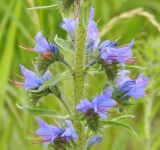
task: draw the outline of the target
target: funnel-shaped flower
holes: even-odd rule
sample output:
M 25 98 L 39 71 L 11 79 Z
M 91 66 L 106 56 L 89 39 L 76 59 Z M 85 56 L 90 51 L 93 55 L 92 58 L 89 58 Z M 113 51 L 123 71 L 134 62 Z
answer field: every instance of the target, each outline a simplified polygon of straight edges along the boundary
M 106 119 L 106 115 L 109 109 L 111 109 L 114 105 L 115 107 L 116 103 L 111 97 L 112 93 L 112 89 L 109 90 L 105 93 L 98 96 L 94 98 L 91 102 L 87 100 L 86 99 L 81 101 L 79 105 L 76 106 L 76 109 L 80 112 L 84 113 L 87 118 L 89 119 L 94 118 L 94 115 L 99 115 L 103 121 L 104 120 Z
M 35 38 L 36 42 L 36 45 L 34 49 L 35 52 L 46 54 L 48 53 L 57 54 L 58 53 L 58 49 L 56 45 L 54 44 L 50 44 L 43 36 L 41 32 L 39 32 Z
M 131 50 L 134 43 L 134 40 L 132 40 L 130 44 L 128 46 L 119 48 L 115 42 L 105 41 L 101 44 L 99 48 L 100 52 L 100 56 L 102 60 L 103 60 L 109 64 L 113 64 L 111 63 L 116 62 L 123 64 L 124 65 L 132 56 L 132 52 Z
M 89 50 L 95 49 L 98 45 L 98 44 L 100 41 L 99 35 L 99 31 L 97 27 L 97 23 L 93 20 L 94 18 L 94 12 L 95 12 L 94 8 L 91 8 L 90 14 L 89 23 L 87 27 L 87 38 L 86 49 Z
M 58 128 L 54 126 L 50 125 L 49 125 L 40 119 L 38 117 L 37 121 L 40 127 L 36 132 L 36 135 L 41 137 L 43 139 L 39 142 L 43 142 L 45 146 L 47 146 L 51 143 L 54 143 L 57 147 L 60 143 L 61 146 L 66 146 L 64 145 L 78 138 L 76 132 L 73 127 L 72 122 L 68 120 L 66 121 L 65 122 L 65 127 L 63 128 Z
M 42 77 L 38 77 L 35 73 L 25 68 L 24 66 L 20 65 L 21 69 L 22 72 L 25 77 L 24 88 L 27 90 L 31 90 L 39 88 L 42 84 L 51 79 L 51 76 L 49 71 L 46 71 L 44 75 Z
M 86 48 L 87 50 L 91 50 L 95 48 L 96 48 L 100 40 L 99 37 L 99 30 L 98 32 L 96 21 L 95 23 L 93 19 L 94 17 L 94 10 L 92 7 L 90 14 L 89 23 L 87 27 L 87 37 Z M 78 24 L 78 18 L 74 19 L 75 20 L 69 19 L 67 19 L 65 18 L 62 23 L 61 26 L 63 29 L 69 33 L 71 39 L 74 41 L 76 36 L 76 32 Z
M 66 18 L 64 19 L 63 20 L 63 21 L 61 25 L 62 28 L 69 33 L 70 38 L 73 40 L 75 39 L 76 30 L 78 22 L 78 19 L 75 19 L 73 20 L 69 18 L 68 19 Z
M 143 75 L 144 74 L 140 74 L 138 78 L 134 80 L 132 80 L 128 77 L 126 75 L 130 73 L 129 71 L 125 70 L 121 71 L 118 75 L 117 82 L 117 86 L 119 90 L 119 94 L 123 95 L 123 99 L 124 98 L 128 96 L 132 97 L 136 99 L 144 97 L 145 93 L 145 91 L 144 93 L 146 87 L 148 83 L 148 78 L 144 78 Z

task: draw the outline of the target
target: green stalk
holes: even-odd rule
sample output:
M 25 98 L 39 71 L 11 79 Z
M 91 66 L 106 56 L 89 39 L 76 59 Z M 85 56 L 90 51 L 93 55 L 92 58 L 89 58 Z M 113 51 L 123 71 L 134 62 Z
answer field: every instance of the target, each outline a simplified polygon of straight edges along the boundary
M 80 101 L 80 100 L 84 99 L 85 89 L 85 71 L 84 73 L 85 67 L 85 51 L 86 37 L 87 33 L 86 28 L 84 24 L 85 24 L 86 14 L 84 16 L 84 12 L 88 9 L 90 11 L 92 1 L 90 0 L 87 2 L 82 0 L 80 4 L 80 9 L 78 26 L 77 31 L 75 47 L 75 53 L 74 72 L 73 76 L 74 92 L 74 99 L 75 107 Z M 78 145 L 77 149 L 80 150 L 84 150 L 86 146 L 86 137 L 84 132 L 84 128 L 80 122 L 79 119 L 77 111 L 75 111 L 75 115 L 74 122 L 78 136 Z M 89 12 L 87 15 L 87 21 L 89 17 Z M 88 25 L 88 22 L 87 23 Z
M 145 135 L 145 144 L 146 142 L 145 146 L 145 150 L 150 150 L 151 148 L 151 129 L 152 117 L 151 116 L 153 101 L 152 99 L 146 98 L 145 105 L 144 121 L 145 127 L 144 126 Z
M 74 77 L 74 93 L 75 105 L 77 105 L 78 104 L 80 100 L 84 98 L 84 76 L 85 78 L 84 74 L 85 60 L 85 51 L 86 35 L 86 30 L 83 24 L 83 17 L 82 12 L 80 12 L 80 16 L 79 21 L 77 33 L 76 45 L 75 60 Z
M 75 107 L 80 101 L 80 100 L 84 98 L 84 88 L 85 78 L 84 74 L 85 60 L 85 52 L 86 34 L 86 30 L 83 23 L 83 18 L 82 9 L 81 7 L 80 13 L 78 27 L 76 41 L 76 46 L 75 44 L 76 49 L 75 56 L 75 64 L 73 80 L 74 88 L 74 97 Z M 76 111 L 75 114 L 75 124 L 76 130 L 78 134 L 78 145 L 77 149 L 82 150 L 84 149 L 85 142 L 84 135 L 84 131 L 82 125 L 79 121 L 78 115 Z

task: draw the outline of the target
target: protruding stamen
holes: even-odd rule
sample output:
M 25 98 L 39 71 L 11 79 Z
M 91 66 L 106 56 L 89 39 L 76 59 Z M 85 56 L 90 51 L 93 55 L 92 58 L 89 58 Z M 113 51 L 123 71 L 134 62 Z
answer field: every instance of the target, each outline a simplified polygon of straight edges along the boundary
M 23 87 L 25 85 L 22 83 L 11 80 L 9 80 L 9 81 L 19 87 Z
M 29 48 L 19 45 L 19 47 L 25 50 L 29 51 L 34 52 L 34 48 Z

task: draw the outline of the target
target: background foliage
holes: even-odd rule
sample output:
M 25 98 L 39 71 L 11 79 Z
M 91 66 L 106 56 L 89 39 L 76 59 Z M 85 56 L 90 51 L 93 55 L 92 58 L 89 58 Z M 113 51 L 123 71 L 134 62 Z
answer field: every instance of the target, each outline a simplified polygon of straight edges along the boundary
M 136 55 L 141 57 L 137 59 L 138 65 L 144 66 L 143 70 L 146 76 L 149 76 L 150 80 L 149 87 L 147 91 L 149 94 L 143 99 L 136 101 L 129 111 L 128 109 L 125 113 L 128 114 L 135 115 L 135 119 L 123 119 L 122 122 L 126 123 L 133 127 L 137 133 L 137 136 L 124 129 L 115 127 L 109 127 L 106 129 L 102 143 L 94 147 L 95 149 L 112 150 L 160 150 L 160 130 L 159 126 L 160 122 L 160 96 L 159 91 L 160 75 L 160 25 L 156 22 L 160 22 L 160 0 L 99 0 L 95 0 L 96 20 L 99 20 L 98 27 L 102 32 L 107 23 L 107 34 L 103 35 L 102 39 L 107 39 L 114 40 L 122 36 L 118 42 L 122 45 L 130 42 L 133 37 L 135 39 L 135 43 L 133 51 Z M 15 104 L 26 105 L 29 103 L 26 92 L 22 88 L 18 88 L 9 82 L 10 79 L 15 80 L 21 80 L 15 75 L 20 73 L 19 63 L 23 64 L 29 68 L 33 68 L 32 61 L 35 56 L 35 54 L 22 50 L 18 45 L 24 45 L 28 47 L 34 47 L 34 41 L 32 40 L 38 31 L 43 31 L 44 35 L 48 37 L 52 41 L 53 37 L 57 34 L 61 37 L 65 37 L 66 33 L 59 27 L 61 22 L 62 18 L 58 10 L 53 8 L 32 10 L 27 9 L 28 7 L 52 5 L 55 3 L 50 0 L 24 0 L 1 0 L 0 3 L 0 149 L 3 150 L 40 150 L 44 148 L 40 145 L 32 144 L 32 140 L 28 139 L 38 126 L 35 122 L 35 118 L 26 112 L 19 110 Z M 92 77 L 89 81 L 93 84 L 89 88 L 89 98 L 97 94 L 99 89 L 103 84 L 104 79 L 103 75 L 98 75 L 98 77 Z M 48 96 L 42 99 L 40 105 L 55 110 L 60 110 L 63 115 L 65 113 L 60 104 L 52 96 Z M 61 86 L 66 100 L 69 100 L 70 84 L 67 78 Z M 132 9 L 140 8 L 140 7 L 144 8 L 144 11 L 135 14 L 129 13 L 113 20 L 113 17 L 118 16 L 123 13 Z M 137 68 L 132 68 L 132 72 L 137 72 Z M 59 70 L 63 69 L 62 65 Z

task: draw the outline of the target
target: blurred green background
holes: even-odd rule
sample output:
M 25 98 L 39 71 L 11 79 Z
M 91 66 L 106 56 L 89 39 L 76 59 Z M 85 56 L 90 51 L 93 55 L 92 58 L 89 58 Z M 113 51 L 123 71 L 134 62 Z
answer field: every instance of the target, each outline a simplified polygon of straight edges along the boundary
M 135 103 L 130 109 L 125 112 L 127 114 L 135 115 L 135 119 L 125 119 L 122 121 L 133 127 L 138 134 L 137 137 L 124 129 L 113 127 L 109 127 L 106 129 L 102 143 L 94 147 L 95 149 L 106 150 L 160 150 L 160 96 L 159 92 L 160 86 L 160 26 L 158 22 L 160 22 L 160 0 L 95 0 L 95 6 L 96 14 L 95 18 L 98 22 L 98 27 L 101 32 L 102 38 L 100 39 L 107 39 L 114 40 L 121 37 L 119 41 L 120 45 L 123 45 L 131 41 L 133 37 L 135 40 L 135 44 L 133 50 L 134 54 L 141 57 L 136 60 L 138 64 L 146 68 L 142 70 L 150 79 L 149 86 L 147 92 L 149 95 L 144 98 L 137 101 Z M 2 0 L 0 2 L 0 150 L 40 150 L 44 148 L 40 145 L 32 144 L 32 140 L 28 139 L 38 126 L 35 121 L 35 118 L 26 112 L 19 110 L 16 106 L 16 104 L 23 105 L 28 105 L 29 101 L 26 93 L 22 88 L 18 88 L 9 82 L 9 79 L 21 81 L 15 74 L 21 74 L 19 64 L 22 64 L 29 68 L 33 68 L 32 62 L 36 55 L 20 48 L 19 45 L 23 45 L 27 47 L 34 47 L 34 41 L 31 39 L 34 38 L 38 31 L 43 31 L 44 35 L 52 39 L 57 34 L 61 37 L 65 38 L 66 34 L 60 27 L 60 25 L 62 18 L 58 10 L 53 8 L 36 10 L 28 10 L 27 7 L 53 5 L 53 0 Z M 51 96 L 48 96 L 41 100 L 41 107 L 59 110 L 64 113 L 61 105 Z M 90 95 L 96 95 L 104 80 L 102 76 L 91 78 Z M 69 91 L 69 82 L 67 79 L 62 87 L 63 93 L 67 98 Z M 140 7 L 145 9 L 138 9 L 138 12 L 127 12 Z M 126 11 L 125 15 L 113 19 L 113 17 L 118 16 Z M 102 31 L 106 33 L 108 33 L 102 35 Z M 137 68 L 132 70 L 137 72 Z M 99 86 L 94 86 L 99 84 Z

